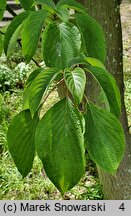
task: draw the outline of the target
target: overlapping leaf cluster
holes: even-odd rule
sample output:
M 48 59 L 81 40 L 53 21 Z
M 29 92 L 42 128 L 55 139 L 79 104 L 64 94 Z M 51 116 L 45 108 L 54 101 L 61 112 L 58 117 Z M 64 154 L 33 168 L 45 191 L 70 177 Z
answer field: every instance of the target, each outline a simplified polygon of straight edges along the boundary
M 103 169 L 111 174 L 115 173 L 123 156 L 124 146 L 124 137 L 123 130 L 118 120 L 120 115 L 121 109 L 120 94 L 115 80 L 111 74 L 106 70 L 104 65 L 106 54 L 106 45 L 103 31 L 99 24 L 90 16 L 82 5 L 73 0 L 60 0 L 56 6 L 52 0 L 40 0 L 24 1 L 20 1 L 25 11 L 15 17 L 7 29 L 4 44 L 5 54 L 10 55 L 19 36 L 21 40 L 23 55 L 28 63 L 34 55 L 40 40 L 43 48 L 43 59 L 47 69 L 38 69 L 32 72 L 28 79 L 24 94 L 24 102 L 23 111 L 16 115 L 11 124 L 8 131 L 8 144 L 10 152 L 19 171 L 24 177 L 30 172 L 36 151 L 43 164 L 46 174 L 58 189 L 63 193 L 75 186 L 82 176 L 85 169 L 85 147 L 94 161 Z M 55 81 L 57 88 L 62 81 L 66 87 L 65 98 L 62 99 L 49 109 L 42 118 L 39 115 L 42 106 L 46 99 L 49 88 Z M 105 105 L 105 109 L 100 108 L 98 104 L 91 102 L 85 94 L 85 88 L 89 74 L 94 77 L 100 87 Z M 84 110 L 80 111 L 83 105 Z

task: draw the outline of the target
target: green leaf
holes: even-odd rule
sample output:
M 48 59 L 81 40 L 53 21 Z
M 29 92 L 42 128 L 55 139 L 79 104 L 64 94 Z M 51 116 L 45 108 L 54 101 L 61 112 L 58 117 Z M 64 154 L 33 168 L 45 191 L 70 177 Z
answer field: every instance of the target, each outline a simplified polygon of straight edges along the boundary
M 78 65 L 83 65 L 87 66 L 88 64 L 86 60 L 82 57 L 77 57 L 72 59 L 71 59 L 68 64 L 69 69 L 70 68 L 73 68 L 77 66 Z
M 115 78 L 106 70 L 102 68 L 96 67 L 88 66 L 86 71 L 92 74 L 98 82 L 102 88 L 106 96 L 109 103 L 110 108 L 110 112 L 114 114 L 115 116 L 119 118 L 121 110 L 121 98 L 118 86 L 117 85 Z
M 110 112 L 110 108 L 108 100 L 106 95 L 105 92 L 104 92 L 102 87 L 100 86 L 99 92 L 100 91 L 98 96 L 96 100 L 97 107 L 98 106 L 102 108 L 105 109 L 109 112 Z
M 85 51 L 86 51 L 88 56 L 91 57 L 95 58 L 99 60 L 103 63 L 105 62 L 106 54 L 106 44 L 105 40 L 104 33 L 101 27 L 96 21 L 96 20 L 91 17 L 87 14 L 83 14 L 77 13 L 75 16 L 77 23 L 83 37 L 83 43 L 85 47 Z
M 36 0 L 35 3 L 38 4 L 42 4 L 42 9 L 43 9 L 53 14 L 55 13 L 55 6 L 54 2 L 45 0 Z
M 6 8 L 6 0 L 0 0 L 0 20 L 2 20 L 4 12 Z
M 67 86 L 69 90 L 73 96 L 77 104 L 80 104 L 83 98 L 86 82 L 86 78 L 84 70 L 80 68 L 76 68 L 73 70 L 65 69 L 64 74 L 64 78 Z
M 54 12 L 56 7 L 53 1 L 51 0 L 36 0 L 35 3 L 38 4 L 42 4 L 43 5 L 43 9 L 46 10 L 47 10 L 52 13 Z
M 84 153 L 84 149 L 83 132 L 81 126 L 80 118 L 78 117 L 79 113 L 74 107 L 72 103 L 69 99 L 63 99 L 53 106 L 43 117 L 40 121 L 37 127 L 36 132 L 36 147 L 39 158 L 42 160 L 45 171 L 47 175 L 53 183 L 58 189 L 62 194 L 70 189 L 76 185 L 82 176 L 84 172 L 85 164 Z
M 37 77 L 39 73 L 43 71 L 43 68 L 37 68 L 39 69 L 35 69 L 29 76 L 26 82 L 26 88 L 28 88 L 36 77 Z
M 57 76 L 59 71 L 57 69 L 53 68 L 49 68 L 49 69 L 44 70 L 39 73 L 33 81 L 26 89 L 24 93 L 24 109 L 28 108 L 27 107 L 27 104 L 29 104 L 29 108 L 30 108 L 32 114 L 34 114 L 38 109 L 40 105 L 41 100 L 44 93 L 45 91 L 45 94 L 47 90 L 52 82 L 56 77 Z
M 22 48 L 23 54 L 27 61 L 28 63 L 31 60 L 36 50 L 38 44 L 42 29 L 44 21 L 47 15 L 47 12 L 43 10 L 39 10 L 34 12 L 32 11 L 24 23 L 22 34 Z
M 25 10 L 30 10 L 32 7 L 34 3 L 34 0 L 25 0 L 27 1 L 23 0 L 19 0 L 20 3 Z
M 10 41 L 13 35 L 16 31 L 18 27 L 22 24 L 24 20 L 28 17 L 29 13 L 27 12 L 22 12 L 22 13 L 16 16 L 12 21 L 8 27 L 5 34 L 4 43 L 4 51 L 7 56 L 8 48 L 8 47 L 10 43 Z
M 92 66 L 99 67 L 103 69 L 106 69 L 103 63 L 97 59 L 95 58 L 90 57 L 87 57 L 83 59 L 85 60 Z
M 57 16 L 64 22 L 68 22 L 70 14 L 68 9 L 62 6 L 60 7 L 58 7 L 56 11 Z
M 29 76 L 27 80 L 26 85 L 24 90 L 23 99 L 23 109 L 29 109 L 29 101 L 28 100 L 30 88 L 29 87 L 32 83 L 34 79 L 38 76 L 39 73 L 43 71 L 43 68 L 39 68 L 39 69 L 34 70 Z
M 81 4 L 73 0 L 60 0 L 57 4 L 57 6 L 65 6 L 65 7 L 73 9 L 79 12 L 84 13 L 86 12 L 86 8 Z
M 8 46 L 7 57 L 9 57 L 11 55 L 16 43 L 22 29 L 23 25 L 23 22 L 16 30 L 12 36 L 9 42 Z
M 3 42 L 1 32 L 0 34 L 0 57 L 2 55 L 3 49 Z
M 35 0 L 35 3 L 45 5 L 47 5 L 51 8 L 55 9 L 56 7 L 53 1 L 51 0 Z
M 44 32 L 43 37 L 43 55 L 46 66 L 60 68 L 60 69 L 64 69 L 68 66 L 68 62 L 73 58 L 79 55 L 81 44 L 81 36 L 79 31 L 77 27 L 70 23 L 63 23 L 65 22 L 60 23 L 52 22 L 46 29 Z
M 92 102 L 87 105 L 87 112 L 85 115 L 86 128 L 85 129 L 85 140 L 87 145 L 87 149 L 92 159 L 103 169 L 107 172 L 113 174 L 115 173 L 118 167 L 120 162 L 122 159 L 125 148 L 125 144 L 124 133 L 121 125 L 118 119 L 113 115 L 105 110 L 103 110 L 95 106 Z
M 24 178 L 30 171 L 32 167 L 33 162 L 35 153 L 35 130 L 38 119 L 35 115 L 34 119 L 31 118 L 31 115 L 29 110 L 24 110 L 14 117 L 8 129 L 7 137 L 9 150 L 14 161 L 19 171 Z

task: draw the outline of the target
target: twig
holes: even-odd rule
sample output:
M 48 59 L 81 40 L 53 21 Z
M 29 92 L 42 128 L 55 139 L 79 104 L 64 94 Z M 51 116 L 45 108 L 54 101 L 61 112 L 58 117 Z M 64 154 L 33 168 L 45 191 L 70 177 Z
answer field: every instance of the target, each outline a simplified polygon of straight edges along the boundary
M 32 61 L 36 64 L 36 67 L 37 65 L 40 69 L 41 67 L 37 61 L 33 58 L 32 57 Z M 21 47 L 22 47 L 21 42 L 19 39 L 17 41 L 20 46 Z
M 37 61 L 33 58 L 32 57 L 32 61 L 36 64 L 36 67 L 37 65 L 40 69 L 41 67 Z

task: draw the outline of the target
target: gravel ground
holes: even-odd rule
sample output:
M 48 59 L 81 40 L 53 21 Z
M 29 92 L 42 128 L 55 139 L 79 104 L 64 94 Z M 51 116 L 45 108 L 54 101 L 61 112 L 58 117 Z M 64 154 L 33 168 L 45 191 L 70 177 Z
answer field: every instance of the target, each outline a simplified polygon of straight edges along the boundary
M 125 100 L 128 117 L 129 126 L 131 126 L 131 1 L 127 0 L 129 1 L 123 1 L 123 3 L 121 5 L 121 17 L 122 25 L 123 43 L 123 50 L 124 68 L 124 73 L 125 91 Z

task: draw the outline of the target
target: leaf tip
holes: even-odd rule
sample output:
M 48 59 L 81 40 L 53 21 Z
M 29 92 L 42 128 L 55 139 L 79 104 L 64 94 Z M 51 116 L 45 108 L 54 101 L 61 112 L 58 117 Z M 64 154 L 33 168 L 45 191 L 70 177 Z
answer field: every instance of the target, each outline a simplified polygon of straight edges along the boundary
M 60 178 L 59 182 L 59 186 L 58 191 L 59 189 L 62 195 L 62 197 L 67 190 L 68 192 L 68 186 L 65 181 L 64 175 Z

